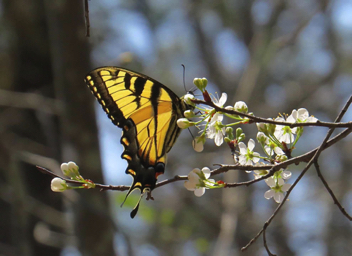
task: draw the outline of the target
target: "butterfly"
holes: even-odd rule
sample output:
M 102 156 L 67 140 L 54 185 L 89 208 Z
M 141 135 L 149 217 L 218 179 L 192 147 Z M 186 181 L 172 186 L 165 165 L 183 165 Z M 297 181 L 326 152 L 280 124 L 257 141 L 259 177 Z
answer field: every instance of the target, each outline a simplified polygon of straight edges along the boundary
M 85 82 L 97 99 L 108 116 L 115 125 L 121 128 L 123 132 L 120 141 L 124 148 L 121 157 L 127 161 L 128 165 L 125 172 L 133 177 L 133 181 L 127 194 L 125 200 L 126 200 L 130 193 L 136 189 L 141 190 L 141 196 L 137 204 L 131 213 L 131 218 L 134 218 L 137 213 L 141 199 L 144 193 L 152 191 L 155 187 L 158 176 L 164 173 L 166 161 L 166 154 L 170 151 L 181 131 L 177 124 L 178 119 L 184 117 L 184 111 L 191 107 L 187 104 L 168 88 L 159 82 L 147 76 L 127 69 L 110 66 L 95 69 L 87 74 L 85 78 Z

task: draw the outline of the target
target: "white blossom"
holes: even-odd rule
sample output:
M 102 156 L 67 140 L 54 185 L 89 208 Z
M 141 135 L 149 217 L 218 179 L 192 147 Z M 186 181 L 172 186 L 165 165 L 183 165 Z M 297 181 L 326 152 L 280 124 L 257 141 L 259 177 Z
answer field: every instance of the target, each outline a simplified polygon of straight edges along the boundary
M 268 137 L 262 132 L 258 132 L 257 135 L 257 141 L 262 145 L 267 144 L 269 141 Z
M 268 144 L 264 146 L 264 150 L 265 150 L 268 156 L 272 156 L 275 152 L 276 155 L 283 155 L 285 154 L 283 150 L 274 143 L 269 143 L 271 144 Z
M 280 125 L 276 125 L 274 135 L 280 142 L 284 142 L 287 144 L 289 144 L 293 142 L 294 140 L 294 135 L 292 134 L 295 134 L 297 130 L 297 127 L 294 128 L 290 128 L 289 126 Z M 291 122 L 292 122 L 292 119 L 294 119 L 289 117 L 286 121 L 283 117 L 279 117 L 275 119 L 275 121 L 286 122 L 284 121 Z
M 240 150 L 239 163 L 242 165 L 251 165 L 254 163 L 255 163 L 259 162 L 260 158 L 259 159 L 260 154 L 256 152 L 253 152 L 254 146 L 255 148 L 255 143 L 253 139 L 250 139 L 248 142 L 248 147 L 242 142 L 241 141 L 238 145 Z
M 215 105 L 219 107 L 223 107 L 225 104 L 227 100 L 227 94 L 223 92 L 219 100 L 216 99 L 218 98 L 214 98 L 213 101 Z
M 299 123 L 310 122 L 316 122 L 318 119 L 312 116 L 309 116 L 309 114 L 308 110 L 304 108 L 301 108 L 297 110 L 295 109 L 293 110 L 290 116 L 292 116 L 292 119 Z
M 267 174 L 268 174 L 268 170 L 254 170 L 253 173 L 255 179 L 257 179 Z M 265 163 L 263 162 L 258 162 L 254 165 L 257 166 L 265 166 Z
M 218 146 L 222 145 L 224 138 L 224 137 L 226 130 L 225 128 L 220 121 L 213 121 L 209 123 L 208 126 L 206 133 L 208 138 L 213 139 L 214 139 L 215 144 Z
M 288 171 L 280 171 L 276 173 L 275 172 L 274 176 L 270 177 L 265 180 L 266 184 L 270 187 L 270 190 L 266 191 L 264 195 L 266 199 L 274 198 L 274 199 L 277 203 L 281 203 L 284 197 L 284 193 L 287 192 L 291 185 L 292 184 L 285 183 L 284 179 L 285 180 L 286 180 L 290 178 L 292 174 Z
M 281 186 L 281 190 L 277 190 L 273 189 L 273 188 L 265 192 L 264 197 L 267 199 L 274 198 L 274 199 L 277 203 L 281 203 L 283 201 L 284 197 L 284 192 L 287 192 L 291 186 L 291 184 L 284 184 Z
M 207 179 L 209 178 L 211 173 L 209 167 L 205 167 L 201 170 L 198 168 L 193 169 L 188 175 L 188 179 L 184 184 L 185 188 L 190 191 L 194 191 L 194 194 L 198 197 L 202 196 L 205 192 L 206 187 L 205 186 L 205 185 L 215 181 L 212 179 Z

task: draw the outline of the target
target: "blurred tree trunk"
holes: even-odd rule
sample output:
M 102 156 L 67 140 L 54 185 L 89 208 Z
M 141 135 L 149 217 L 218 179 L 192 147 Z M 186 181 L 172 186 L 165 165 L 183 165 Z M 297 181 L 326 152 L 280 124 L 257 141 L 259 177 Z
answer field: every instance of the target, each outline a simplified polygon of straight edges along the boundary
M 97 131 L 92 97 L 84 85 L 83 80 L 84 75 L 90 70 L 89 51 L 88 42 L 85 36 L 85 29 L 83 15 L 83 1 L 74 1 L 64 0 L 57 2 L 46 0 L 45 2 L 53 64 L 53 72 L 57 97 L 65 103 L 64 113 L 61 117 L 61 135 L 62 155 L 64 160 L 77 159 L 84 176 L 96 182 L 103 182 L 102 173 L 97 170 L 101 169 Z M 96 191 L 80 191 L 80 203 L 74 204 L 74 216 L 75 230 L 78 237 L 80 251 L 85 255 L 114 255 L 112 244 L 113 234 L 112 224 L 109 215 L 107 195 Z
M 68 245 L 77 245 L 82 255 L 114 255 L 113 244 L 113 231 L 109 211 L 107 195 L 96 191 L 80 191 L 73 205 L 74 234 L 70 234 L 70 229 L 67 220 L 67 215 L 59 211 L 63 208 L 61 196 L 50 191 L 50 178 L 38 172 L 33 164 L 44 165 L 48 167 L 59 167 L 58 162 L 73 160 L 77 161 L 84 176 L 98 182 L 103 182 L 100 164 L 98 138 L 92 97 L 83 82 L 84 75 L 89 71 L 89 50 L 85 33 L 82 1 L 77 1 L 3 0 L 4 18 L 7 30 L 3 40 L 7 40 L 8 52 L 0 55 L 1 65 L 1 86 L 7 91 L 0 91 L 3 103 L 6 99 L 10 106 L 1 107 L 0 115 L 1 127 L 0 137 L 1 141 L 0 150 L 3 165 L 0 170 L 2 192 L 0 206 L 9 206 L 0 212 L 3 220 L 11 220 L 1 222 L 1 228 L 7 235 L 1 236 L 0 254 L 9 255 L 60 255 L 61 249 Z

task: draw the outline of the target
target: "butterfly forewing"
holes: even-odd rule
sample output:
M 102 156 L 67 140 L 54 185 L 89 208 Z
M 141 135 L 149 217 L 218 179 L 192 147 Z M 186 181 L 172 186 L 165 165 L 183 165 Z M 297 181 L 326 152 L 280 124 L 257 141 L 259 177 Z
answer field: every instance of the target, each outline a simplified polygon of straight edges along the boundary
M 127 119 L 131 119 L 135 125 L 137 141 L 138 153 L 137 153 L 145 167 L 152 166 L 159 162 L 165 163 L 165 155 L 171 148 L 175 142 L 180 132 L 176 122 L 178 118 L 182 117 L 186 106 L 171 90 L 155 80 L 144 75 L 124 69 L 115 67 L 103 67 L 91 71 L 86 77 L 86 83 L 97 98 L 113 123 L 123 128 Z

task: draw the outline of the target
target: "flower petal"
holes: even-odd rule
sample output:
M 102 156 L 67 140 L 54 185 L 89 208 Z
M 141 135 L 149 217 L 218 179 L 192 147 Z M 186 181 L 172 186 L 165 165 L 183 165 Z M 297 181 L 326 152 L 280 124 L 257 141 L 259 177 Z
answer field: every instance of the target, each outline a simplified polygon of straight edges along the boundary
M 199 189 L 194 190 L 194 194 L 198 197 L 201 197 L 205 192 L 205 188 L 203 187 L 201 188 L 197 188 Z
M 195 173 L 200 173 L 202 171 L 198 168 L 195 168 L 191 171 Z
M 189 181 L 185 181 L 184 183 L 184 187 L 188 190 L 190 191 L 194 191 L 196 188 L 195 183 Z
M 203 140 L 199 139 L 199 137 L 196 137 L 192 142 L 193 149 L 197 152 L 202 152 L 204 148 L 204 144 Z
M 202 172 L 203 172 L 206 179 L 208 179 L 210 177 L 211 173 L 210 168 L 206 167 L 204 167 L 203 169 L 202 167 Z
M 309 117 L 309 113 L 307 109 L 303 108 L 299 108 L 297 112 L 298 112 L 298 119 L 303 122 Z
M 65 185 L 66 185 L 66 181 L 60 178 L 56 177 L 52 179 L 51 184 L 51 190 L 54 192 L 62 192 L 67 189 L 66 188 Z
M 275 147 L 274 150 L 274 152 L 278 155 L 284 155 L 284 154 L 283 150 L 279 147 Z
M 287 183 L 285 184 L 281 187 L 281 189 L 283 192 L 287 192 L 291 186 L 292 185 Z
M 278 178 L 277 180 L 278 182 L 276 183 L 280 186 L 284 185 L 285 183 L 283 179 L 282 178 Z
M 226 103 L 227 99 L 227 94 L 224 92 L 223 92 L 220 98 L 218 103 L 220 107 L 221 105 L 221 107 Z
M 218 131 L 215 135 L 214 141 L 217 146 L 221 146 L 223 142 L 223 136 L 222 131 Z
M 76 163 L 71 161 L 69 162 L 68 163 L 68 168 L 71 169 L 76 169 L 74 170 L 78 169 L 78 167 Z
M 311 116 L 307 118 L 307 122 L 317 122 L 318 119 L 312 116 Z
M 283 171 L 281 175 L 283 179 L 289 179 L 292 175 L 293 174 L 289 171 Z
M 268 177 L 270 178 L 265 179 L 266 184 L 270 187 L 275 187 L 276 185 L 276 183 L 273 177 Z
M 274 199 L 277 203 L 281 203 L 284 197 L 283 193 L 279 192 L 275 192 L 274 195 Z
M 64 170 L 68 170 L 68 163 L 63 163 L 62 162 L 61 167 L 62 172 Z
M 253 152 L 253 157 L 252 161 L 255 163 L 259 162 L 260 160 L 259 155 L 260 157 L 260 154 L 256 152 Z
M 253 150 L 255 146 L 255 143 L 253 139 L 250 139 L 248 142 L 248 148 L 250 151 L 254 151 Z
M 242 142 L 239 142 L 238 146 L 240 151 L 241 156 L 242 155 L 245 155 L 247 153 L 247 149 L 246 145 Z
M 293 115 L 290 115 L 286 120 L 287 122 L 294 123 L 296 122 L 296 120 Z
M 241 165 L 246 165 L 247 161 L 245 156 L 244 155 L 240 155 L 238 160 Z
M 270 189 L 271 190 L 267 190 L 264 194 L 264 197 L 269 200 L 269 199 L 273 197 L 275 192 L 274 191 Z
M 211 120 L 211 122 L 215 122 L 214 123 L 218 121 L 221 122 L 223 121 L 223 114 L 221 114 L 217 112 L 213 115 L 213 116 Z

